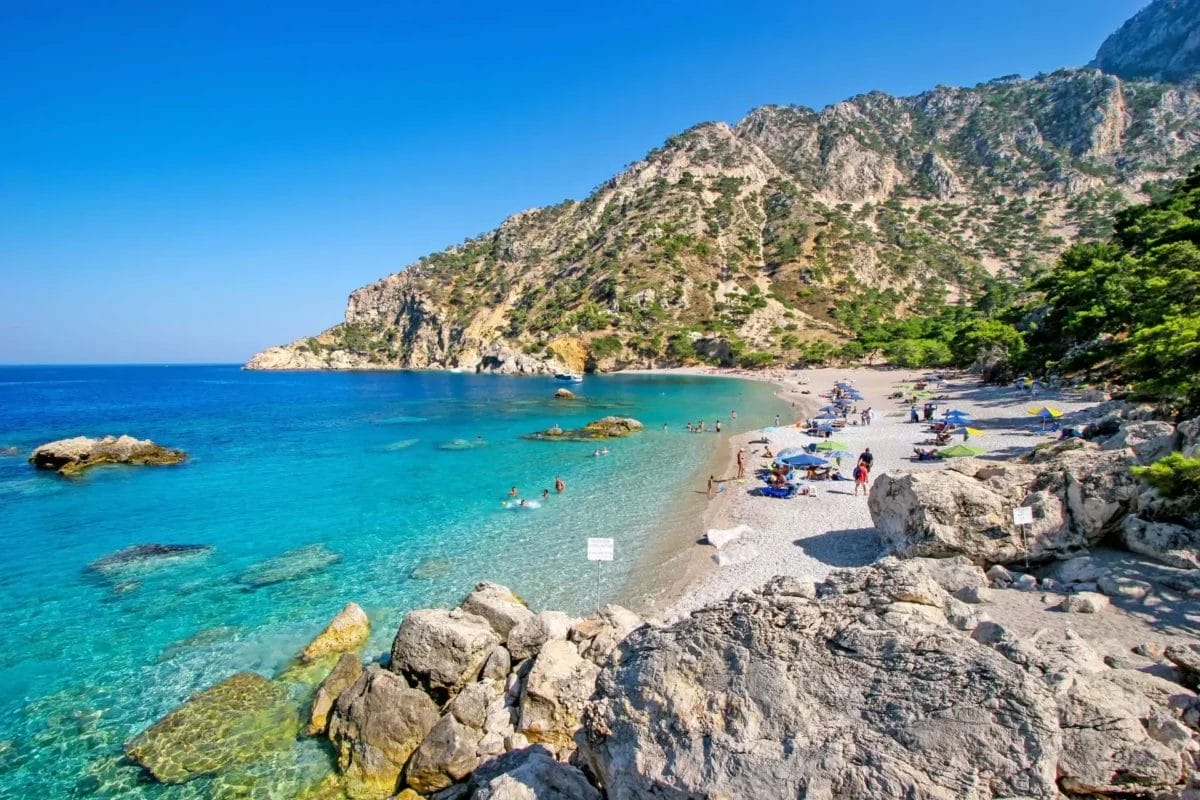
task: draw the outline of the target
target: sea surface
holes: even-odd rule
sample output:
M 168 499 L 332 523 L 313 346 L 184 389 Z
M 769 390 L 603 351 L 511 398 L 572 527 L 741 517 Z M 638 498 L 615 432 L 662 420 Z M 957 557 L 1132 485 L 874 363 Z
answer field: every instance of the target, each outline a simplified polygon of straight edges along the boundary
M 581 613 L 616 596 L 645 561 L 665 526 L 678 524 L 720 437 L 686 432 L 686 421 L 721 419 L 727 432 L 768 425 L 782 406 L 768 385 L 724 379 L 643 375 L 588 377 L 574 402 L 555 400 L 550 379 L 431 373 L 261 373 L 222 366 L 0 367 L 0 544 L 0 797 L 290 798 L 330 768 L 329 752 L 320 741 L 300 739 L 292 751 L 237 775 L 161 787 L 121 759 L 121 743 L 197 691 L 243 669 L 275 676 L 348 600 L 364 606 L 374 627 L 365 657 L 384 654 L 407 609 L 457 604 L 479 579 L 504 582 L 537 607 Z M 148 438 L 191 454 L 186 464 L 173 467 L 101 467 L 73 480 L 34 470 L 25 457 L 39 443 L 66 437 L 113 433 Z M 594 458 L 591 443 L 529 441 L 521 436 L 558 424 L 567 429 L 610 414 L 635 417 L 646 424 L 645 432 L 609 443 L 610 455 Z M 206 545 L 205 554 L 99 572 L 88 564 L 123 547 L 150 543 Z M 599 571 L 584 558 L 587 537 L 614 537 L 617 559 Z M 513 484 L 527 498 L 551 497 L 537 510 L 505 510 L 501 504 Z M 562 496 L 552 492 L 556 474 L 568 484 Z

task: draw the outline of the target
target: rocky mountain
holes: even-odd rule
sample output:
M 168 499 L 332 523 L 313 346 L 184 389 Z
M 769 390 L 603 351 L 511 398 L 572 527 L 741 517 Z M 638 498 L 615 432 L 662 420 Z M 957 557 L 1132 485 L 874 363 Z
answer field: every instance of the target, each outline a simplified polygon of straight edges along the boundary
M 258 353 L 246 366 L 261 369 L 436 368 L 529 373 L 673 364 L 701 358 L 751 366 L 801 359 L 814 348 L 829 350 L 852 337 L 855 324 L 917 313 L 968 298 L 1053 259 L 1072 239 L 1105 237 L 1114 207 L 1144 199 L 1200 161 L 1200 86 L 1143 79 L 1130 64 L 1172 78 L 1189 58 L 1163 55 L 1173 34 L 1195 28 L 1170 22 L 1196 5 L 1198 0 L 1158 0 L 1108 39 L 1094 68 L 1063 70 L 1026 79 L 1011 75 L 968 88 L 941 87 L 903 99 L 872 91 L 818 111 L 798 106 L 762 106 L 737 123 L 707 122 L 678 135 L 578 201 L 520 212 L 490 232 L 429 256 L 350 295 L 344 322 L 318 335 Z
M 1095 59 L 1090 65 L 1127 79 L 1148 79 L 1179 82 L 1196 79 L 1200 74 L 1200 0 L 1156 0 L 1128 21 L 1102 44 Z

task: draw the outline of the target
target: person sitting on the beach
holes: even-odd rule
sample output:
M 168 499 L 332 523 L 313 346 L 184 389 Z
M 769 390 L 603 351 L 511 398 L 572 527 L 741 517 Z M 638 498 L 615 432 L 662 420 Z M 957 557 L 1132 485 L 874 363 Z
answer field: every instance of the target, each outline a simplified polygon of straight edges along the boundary
M 936 460 L 938 456 L 936 448 L 923 449 L 918 447 L 913 449 L 918 460 L 925 461 Z
M 949 444 L 952 436 L 946 432 L 941 432 L 936 435 L 934 442 L 934 444 L 940 446 Z
M 765 458 L 774 458 L 774 454 L 772 453 L 769 443 L 764 447 L 763 456 Z

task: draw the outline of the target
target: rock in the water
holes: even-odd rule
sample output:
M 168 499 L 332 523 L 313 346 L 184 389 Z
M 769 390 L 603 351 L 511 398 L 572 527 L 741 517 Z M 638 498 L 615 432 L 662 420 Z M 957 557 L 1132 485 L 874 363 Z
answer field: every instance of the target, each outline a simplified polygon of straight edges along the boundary
M 290 745 L 298 729 L 299 720 L 295 710 L 289 705 L 286 690 L 283 686 L 253 673 L 237 673 L 224 681 L 197 694 L 125 744 L 125 751 L 129 758 L 145 768 L 158 780 L 165 783 L 181 783 L 202 775 L 213 774 L 237 765 L 256 760 Z
M 564 430 L 557 425 L 545 431 L 530 434 L 525 438 L 536 439 L 572 441 L 586 441 L 617 438 L 622 438 L 644 428 L 643 424 L 635 419 L 610 416 L 587 424 L 582 428 L 571 430 Z
M 389 669 L 403 675 L 442 702 L 454 696 L 464 686 L 479 677 L 484 663 L 500 640 L 486 618 L 460 610 L 422 609 L 410 612 L 406 615 L 393 641 Z
M 312 736 L 324 734 L 328 728 L 328 718 L 334 704 L 341 693 L 355 683 L 363 671 L 362 665 L 357 656 L 347 652 L 342 654 L 338 661 L 316 690 L 310 712 L 306 734 Z
M 250 589 L 255 589 L 301 578 L 309 574 L 323 570 L 341 560 L 341 556 L 329 550 L 320 544 L 314 544 L 284 553 L 279 556 L 268 559 L 248 569 L 239 576 L 238 581 Z
M 1099 613 L 1108 607 L 1110 603 L 1108 596 L 1089 592 L 1082 592 L 1065 597 L 1058 606 L 1059 610 L 1072 613 Z
M 574 621 L 561 611 L 543 611 L 513 628 L 507 639 L 507 647 L 513 659 L 519 661 L 533 656 L 544 643 L 552 639 L 566 639 Z
M 1184 569 L 1200 569 L 1200 531 L 1167 522 L 1151 522 L 1135 516 L 1129 516 L 1125 520 L 1122 532 L 1122 541 L 1129 550 L 1147 556 L 1167 565 Z
M 125 434 L 119 437 L 107 436 L 98 439 L 81 436 L 43 444 L 34 450 L 29 460 L 37 468 L 57 471 L 64 476 L 76 475 L 91 467 L 104 464 L 149 465 L 171 465 L 183 462 L 188 457 L 184 451 L 167 448 L 148 440 L 138 440 Z
M 443 789 L 467 776 L 478 765 L 477 745 L 481 737 L 481 732 L 461 723 L 451 714 L 446 714 L 437 722 L 414 752 L 405 770 L 405 779 L 409 787 L 424 795 Z
M 467 597 L 461 605 L 463 611 L 480 616 L 488 620 L 495 632 L 502 638 L 506 638 L 511 630 L 519 624 L 533 618 L 534 614 L 522 599 L 505 586 L 481 581 Z
M 848 573 L 821 591 L 818 600 L 798 603 L 789 596 L 749 593 L 695 613 L 671 627 L 635 630 L 597 680 L 596 699 L 585 714 L 583 752 L 611 800 L 648 797 L 838 798 L 848 800 L 889 797 L 931 798 L 1056 797 L 1056 764 L 1061 744 L 1053 698 L 1042 682 L 996 652 L 948 626 L 932 607 L 891 599 L 912 590 L 893 585 L 888 567 Z
M 350 602 L 331 621 L 328 625 L 302 652 L 300 658 L 306 664 L 334 654 L 356 652 L 364 646 L 370 634 L 370 623 L 364 611 L 356 603 Z
M 1038 451 L 1020 460 L 999 464 L 967 458 L 942 470 L 879 475 L 870 492 L 869 505 L 875 526 L 892 551 L 905 557 L 964 555 L 978 562 L 1000 563 L 1061 558 L 1095 545 L 1106 533 L 1118 527 L 1137 500 L 1138 486 L 1129 469 L 1134 460 L 1123 450 L 1101 452 L 1095 445 L 1069 442 Z M 1034 507 L 1034 524 L 1020 529 L 1012 523 L 1012 508 L 1020 506 Z
M 447 575 L 452 570 L 454 563 L 451 559 L 428 559 L 416 565 L 409 573 L 409 577 L 416 580 L 432 580 Z
M 573 737 L 579 726 L 585 703 L 592 692 L 598 670 L 596 665 L 582 658 L 574 645 L 564 639 L 552 639 L 543 645 L 526 680 L 520 703 L 520 717 L 518 730 L 532 742 L 546 744 L 560 752 L 574 747 Z
M 543 747 L 535 745 L 517 748 L 480 766 L 470 777 L 460 791 L 449 790 L 434 796 L 434 800 L 453 797 L 459 800 L 601 800 L 602 794 L 589 783 L 585 775 L 576 767 L 559 762 Z M 521 738 L 519 734 L 513 739 Z
M 555 398 L 571 400 L 576 399 L 576 395 L 568 389 L 564 388 L 558 388 L 554 393 Z
M 205 556 L 211 553 L 213 548 L 207 545 L 195 545 L 191 544 L 175 545 L 151 543 L 134 545 L 123 548 L 93 561 L 88 566 L 87 570 L 111 579 L 147 572 L 185 560 Z
M 356 800 L 377 800 L 395 793 L 400 772 L 411 755 L 439 719 L 438 708 L 424 692 L 410 687 L 401 676 L 372 665 L 363 672 L 351 687 L 338 696 L 329 725 L 329 738 L 338 754 L 338 767 L 345 777 L 348 794 Z

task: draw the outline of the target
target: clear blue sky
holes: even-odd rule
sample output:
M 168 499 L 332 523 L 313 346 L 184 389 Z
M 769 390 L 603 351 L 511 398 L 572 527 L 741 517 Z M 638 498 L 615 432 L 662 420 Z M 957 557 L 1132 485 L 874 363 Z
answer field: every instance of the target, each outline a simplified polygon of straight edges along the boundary
M 1009 73 L 1030 74 L 1088 62 L 1103 38 L 1144 4 L 1144 0 L 995 0 L 723 2 L 480 3 L 447 1 L 431 3 L 58 2 L 8 2 L 0 6 L 0 363 L 241 361 L 258 349 L 321 330 L 340 320 L 348 292 L 434 251 L 491 228 L 516 210 L 582 196 L 677 131 L 706 120 L 735 121 L 758 104 L 794 103 L 819 107 L 871 89 L 910 95 L 940 84 L 968 85 Z

